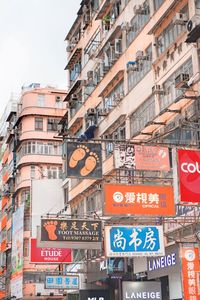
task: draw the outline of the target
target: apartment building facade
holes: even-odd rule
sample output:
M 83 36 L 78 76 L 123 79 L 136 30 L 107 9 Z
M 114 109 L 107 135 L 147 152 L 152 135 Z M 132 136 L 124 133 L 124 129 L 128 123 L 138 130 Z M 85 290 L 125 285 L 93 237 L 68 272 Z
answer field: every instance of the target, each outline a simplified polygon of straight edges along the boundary
M 152 173 L 139 174 L 115 167 L 113 152 L 117 144 L 121 143 L 126 145 L 130 143 L 152 145 L 166 145 L 171 148 L 190 146 L 194 148 L 199 148 L 199 133 L 198 116 L 199 112 L 200 66 L 200 1 L 190 0 L 177 1 L 169 0 L 136 1 L 132 0 L 84 0 L 81 4 L 77 17 L 66 37 L 68 57 L 66 68 L 69 75 L 69 89 L 64 101 L 69 105 L 62 122 L 62 132 L 64 143 L 67 149 L 67 142 L 72 141 L 100 142 L 102 146 L 102 156 L 103 180 L 76 178 L 70 179 L 65 176 L 64 185 L 65 200 L 70 206 L 73 217 L 91 217 L 95 215 L 104 220 L 103 184 L 107 182 L 129 184 L 158 184 L 162 182 L 173 185 L 172 171 L 165 177 L 159 173 L 157 181 L 152 178 Z M 105 253 L 88 251 L 87 255 L 88 281 L 92 283 L 101 281 L 102 286 L 106 286 L 106 280 L 108 274 L 103 273 L 99 275 L 99 269 L 103 270 L 96 260 L 98 266 L 94 269 L 95 257 L 103 261 Z M 163 299 L 176 299 L 184 297 L 181 285 L 181 279 L 177 274 L 167 274 L 169 279 L 163 278 Z M 181 235 L 179 226 L 173 226 L 175 218 L 171 221 L 165 223 L 166 236 L 165 247 L 169 246 Z M 145 276 L 146 269 L 140 267 L 144 262 L 135 260 L 127 265 L 133 275 L 139 274 L 139 280 Z M 117 279 L 111 284 L 113 291 L 112 297 L 120 299 L 120 284 Z M 124 218 L 119 215 L 111 219 L 114 224 L 126 222 L 140 222 L 129 217 Z M 99 276 L 94 277 L 89 275 L 91 270 Z M 189 225 L 184 220 L 184 229 Z M 67 175 L 67 161 L 64 168 Z M 196 223 L 194 218 L 192 222 L 195 227 Z M 190 207 L 193 215 L 194 207 Z M 176 202 L 179 197 L 176 193 Z M 170 237 L 166 234 L 170 231 Z M 90 265 L 93 260 L 93 267 Z
M 45 199 L 45 195 L 34 195 L 34 186 L 39 186 L 39 182 L 45 183 L 43 187 L 51 191 L 51 185 L 56 191 L 61 190 L 62 176 L 62 142 L 58 134 L 58 124 L 64 113 L 63 99 L 66 95 L 65 91 L 49 87 L 42 88 L 39 84 L 31 84 L 31 86 L 23 87 L 20 99 L 17 101 L 17 105 L 11 109 L 6 119 L 7 131 L 3 138 L 3 152 L 1 160 L 1 179 L 2 181 L 1 190 L 1 278 L 3 283 L 1 287 L 3 297 L 7 299 L 10 297 L 21 298 L 49 295 L 44 289 L 44 270 L 54 268 L 45 264 L 39 265 L 31 262 L 31 237 L 37 238 L 32 234 L 36 229 L 36 222 L 33 220 L 38 216 L 33 216 L 34 210 L 34 206 L 37 205 L 38 214 L 39 220 L 43 212 L 45 206 L 46 208 L 45 213 L 50 212 L 55 203 L 58 199 Z M 20 232 L 16 231 L 20 225 L 22 229 L 22 240 L 20 240 Z M 46 197 L 51 198 L 47 190 Z M 35 204 L 31 201 L 34 197 Z M 15 239 L 17 250 L 15 248 Z M 18 254 L 14 253 L 15 249 Z

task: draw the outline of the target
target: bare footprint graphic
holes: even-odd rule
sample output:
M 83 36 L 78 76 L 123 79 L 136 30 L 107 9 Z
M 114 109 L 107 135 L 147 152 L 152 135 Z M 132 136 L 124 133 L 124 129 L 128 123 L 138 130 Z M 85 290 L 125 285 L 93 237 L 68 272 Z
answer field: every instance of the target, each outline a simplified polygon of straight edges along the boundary
M 95 168 L 97 164 L 98 161 L 99 163 L 99 160 L 97 154 L 93 152 L 88 153 L 90 154 L 85 161 L 85 165 L 84 166 L 80 171 L 81 176 L 86 176 L 92 172 Z
M 49 239 L 52 240 L 56 240 L 57 238 L 56 234 L 55 233 L 56 227 L 58 223 L 57 221 L 46 221 L 48 222 L 44 223 L 43 227 L 44 227 L 48 234 Z
M 74 150 L 70 158 L 69 163 L 69 167 L 71 168 L 75 168 L 80 160 L 82 160 L 89 151 L 89 150 L 86 146 L 82 145 L 81 145 L 77 147 L 78 148 Z

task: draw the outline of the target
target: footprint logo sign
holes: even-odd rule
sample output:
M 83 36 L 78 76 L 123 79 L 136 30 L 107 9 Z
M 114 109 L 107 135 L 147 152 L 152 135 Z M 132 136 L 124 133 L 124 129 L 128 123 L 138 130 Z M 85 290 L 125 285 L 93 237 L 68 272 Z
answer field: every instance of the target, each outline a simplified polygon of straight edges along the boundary
M 67 145 L 67 177 L 86 178 L 92 178 L 97 179 L 95 178 L 101 179 L 102 177 L 102 163 L 101 148 L 101 144 L 89 143 L 78 143 L 68 142 Z
M 50 241 L 54 241 L 57 240 L 56 230 L 58 223 L 57 221 L 53 220 L 52 221 L 48 221 L 43 224 L 43 226 L 46 231 L 48 235 L 48 237 Z

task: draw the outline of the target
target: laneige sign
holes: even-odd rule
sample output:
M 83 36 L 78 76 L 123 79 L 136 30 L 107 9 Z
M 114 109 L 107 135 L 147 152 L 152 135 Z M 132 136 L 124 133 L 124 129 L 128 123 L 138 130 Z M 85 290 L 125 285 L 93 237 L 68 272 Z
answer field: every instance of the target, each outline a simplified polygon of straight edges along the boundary
M 148 279 L 152 279 L 161 277 L 166 276 L 173 273 L 181 271 L 180 270 L 179 254 L 179 250 L 178 246 L 173 246 L 166 248 L 166 256 L 148 258 L 148 268 L 147 272 L 148 276 Z
M 123 283 L 122 281 L 123 300 L 144 300 L 142 299 L 149 300 L 160 300 L 162 299 L 161 290 L 161 283 L 159 282 L 147 282 L 149 281 L 143 282 L 133 282 L 129 281 L 129 282 L 124 281 Z

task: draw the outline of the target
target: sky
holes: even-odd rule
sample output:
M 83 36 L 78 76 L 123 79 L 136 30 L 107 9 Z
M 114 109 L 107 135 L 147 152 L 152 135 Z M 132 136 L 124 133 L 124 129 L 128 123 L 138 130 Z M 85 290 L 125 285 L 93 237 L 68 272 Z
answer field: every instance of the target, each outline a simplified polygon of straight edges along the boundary
M 35 82 L 45 85 L 52 85 L 66 90 L 67 84 L 65 67 L 67 63 L 66 43 L 64 40 L 76 17 L 80 4 L 81 0 L 0 0 L 0 116 L 2 115 L 5 107 L 11 97 L 15 97 L 20 94 L 22 85 L 28 85 Z

